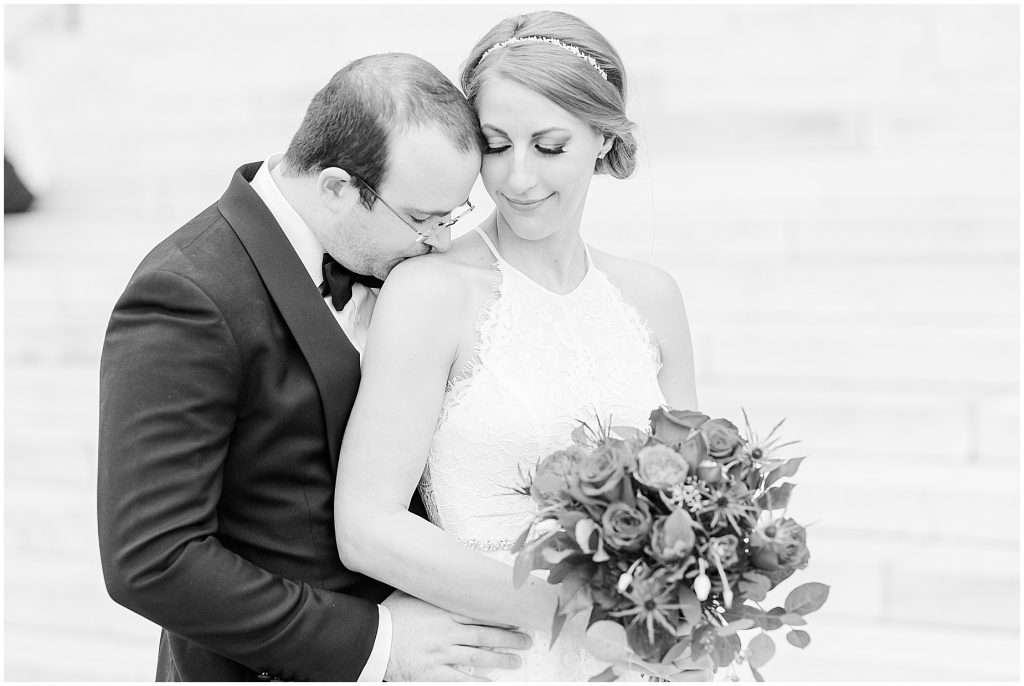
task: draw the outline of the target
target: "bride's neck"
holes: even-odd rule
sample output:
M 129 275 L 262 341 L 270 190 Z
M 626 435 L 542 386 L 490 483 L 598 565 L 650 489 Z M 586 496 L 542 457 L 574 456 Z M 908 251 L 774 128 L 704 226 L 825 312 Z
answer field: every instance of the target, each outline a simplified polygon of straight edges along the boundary
M 568 293 L 578 285 L 587 272 L 587 261 L 584 242 L 579 232 L 579 227 L 566 227 L 544 238 L 533 240 L 521 238 L 515 234 L 499 214 L 495 213 L 490 223 L 496 233 L 495 246 L 504 260 L 542 286 L 556 293 Z

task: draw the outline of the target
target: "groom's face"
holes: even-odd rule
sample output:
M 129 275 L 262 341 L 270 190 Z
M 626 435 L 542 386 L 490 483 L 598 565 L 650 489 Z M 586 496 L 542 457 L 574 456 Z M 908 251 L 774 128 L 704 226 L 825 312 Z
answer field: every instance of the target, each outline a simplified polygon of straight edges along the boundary
M 374 189 L 387 205 L 377 199 L 369 209 L 357 202 L 344 219 L 345 226 L 331 237 L 346 244 L 344 250 L 353 256 L 355 263 L 349 266 L 359 272 L 385 279 L 394 266 L 406 258 L 427 253 L 432 249 L 442 251 L 447 250 L 451 241 L 450 228 L 422 241 L 414 228 L 424 233 L 448 220 L 452 212 L 466 203 L 479 171 L 481 154 L 476 150 L 468 152 L 459 150 L 447 135 L 434 128 L 417 128 L 393 135 L 390 144 L 388 170 L 383 181 Z M 325 243 L 325 247 L 333 254 L 332 246 Z

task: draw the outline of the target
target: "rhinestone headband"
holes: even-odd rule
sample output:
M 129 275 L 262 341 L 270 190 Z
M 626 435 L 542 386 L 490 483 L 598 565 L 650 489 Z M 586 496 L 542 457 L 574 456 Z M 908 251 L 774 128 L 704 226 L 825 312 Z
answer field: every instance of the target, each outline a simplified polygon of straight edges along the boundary
M 523 36 L 511 38 L 502 42 L 497 43 L 483 53 L 477 64 L 479 65 L 491 52 L 497 49 L 502 48 L 514 43 L 530 41 L 545 42 L 559 47 L 589 63 L 600 75 L 604 80 L 608 79 L 606 72 L 602 69 L 595 58 L 585 53 L 574 45 L 565 43 L 557 39 L 548 37 L 538 36 Z

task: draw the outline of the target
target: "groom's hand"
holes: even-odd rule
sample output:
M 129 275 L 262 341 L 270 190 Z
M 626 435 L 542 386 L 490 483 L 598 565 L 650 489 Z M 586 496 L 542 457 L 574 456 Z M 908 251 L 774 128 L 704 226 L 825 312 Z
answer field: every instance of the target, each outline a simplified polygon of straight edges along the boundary
M 476 670 L 492 668 L 513 669 L 521 664 L 519 655 L 497 651 L 526 649 L 532 641 L 527 635 L 509 628 L 483 624 L 467 618 L 455 615 L 396 590 L 382 604 L 389 609 L 392 620 L 392 634 L 391 651 L 385 675 L 385 681 L 489 681 L 456 669 L 455 665 L 471 666 Z

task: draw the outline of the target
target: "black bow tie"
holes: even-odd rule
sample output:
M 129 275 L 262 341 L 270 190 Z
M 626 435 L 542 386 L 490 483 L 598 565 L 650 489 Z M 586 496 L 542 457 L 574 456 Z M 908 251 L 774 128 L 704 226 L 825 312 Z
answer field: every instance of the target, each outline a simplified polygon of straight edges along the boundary
M 355 274 L 340 264 L 326 252 L 323 257 L 322 270 L 324 281 L 320 288 L 321 295 L 325 298 L 330 295 L 334 309 L 340 312 L 350 300 L 352 296 L 352 283 L 357 282 L 371 288 L 380 288 L 383 283 L 380 279 L 367 275 Z

